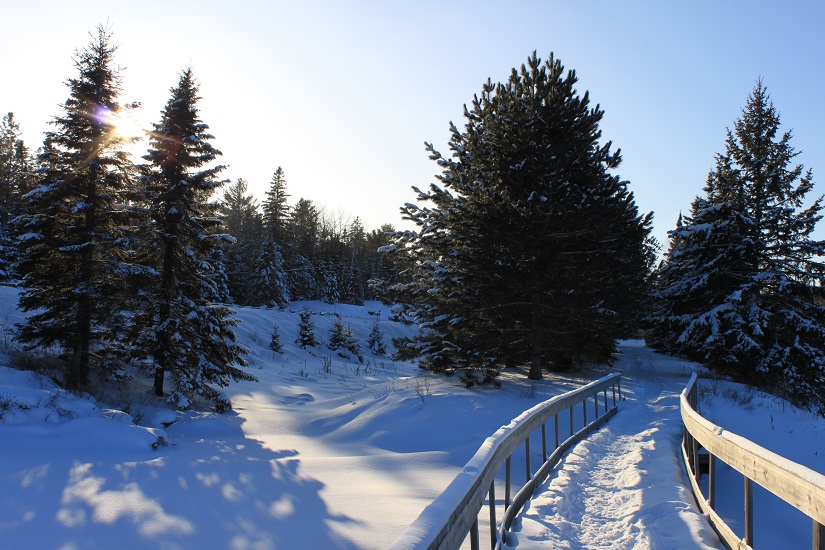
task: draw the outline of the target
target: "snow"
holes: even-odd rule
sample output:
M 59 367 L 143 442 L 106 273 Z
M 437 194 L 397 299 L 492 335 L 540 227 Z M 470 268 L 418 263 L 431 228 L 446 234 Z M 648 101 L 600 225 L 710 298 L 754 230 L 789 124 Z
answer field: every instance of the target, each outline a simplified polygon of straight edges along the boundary
M 635 341 L 627 341 L 621 346 L 622 353 L 615 367 L 622 375 L 623 400 L 618 414 L 600 430 L 573 448 L 544 484 L 539 495 L 526 505 L 526 511 L 516 520 L 513 537 L 507 541 L 511 548 L 592 548 L 631 549 L 722 548 L 717 537 L 696 507 L 680 462 L 679 451 L 681 428 L 679 413 L 679 396 L 687 379 L 686 372 L 696 367 L 689 363 L 656 354 Z
M 465 466 L 490 435 L 536 404 L 602 376 L 607 368 L 530 383 L 520 372 L 504 372 L 501 389 L 466 389 L 454 379 L 426 375 L 412 364 L 372 355 L 363 344 L 364 361 L 343 358 L 323 345 L 303 350 L 294 343 L 300 310 L 310 308 L 317 338 L 325 343 L 337 313 L 364 345 L 378 318 L 390 354 L 392 337 L 410 335 L 415 328 L 388 320 L 391 309 L 374 301 L 359 307 L 295 301 L 286 309 L 238 308 L 237 341 L 250 350 L 248 371 L 261 381 L 232 383 L 225 390 L 235 410 L 221 415 L 202 410 L 176 411 L 149 392 L 150 380 L 126 396 L 110 395 L 106 406 L 88 396 L 62 391 L 42 375 L 0 367 L 0 534 L 4 548 L 230 548 L 234 549 L 319 548 L 386 549 L 458 475 L 473 476 Z M 622 388 L 627 397 L 618 414 L 591 438 L 574 448 L 516 527 L 519 548 L 552 541 L 562 548 L 601 547 L 680 548 L 720 546 L 693 504 L 678 459 L 678 395 L 694 365 L 651 353 L 640 341 L 624 341 L 616 368 L 623 372 Z M 808 436 L 822 425 L 802 415 L 788 418 L 770 408 L 778 433 Z M 0 286 L 1 329 L 4 335 L 23 317 L 14 307 L 18 290 Z M 268 349 L 273 325 L 278 324 L 284 351 L 281 355 Z M 806 446 L 784 440 L 782 448 Z M 758 422 L 768 422 L 757 407 Z

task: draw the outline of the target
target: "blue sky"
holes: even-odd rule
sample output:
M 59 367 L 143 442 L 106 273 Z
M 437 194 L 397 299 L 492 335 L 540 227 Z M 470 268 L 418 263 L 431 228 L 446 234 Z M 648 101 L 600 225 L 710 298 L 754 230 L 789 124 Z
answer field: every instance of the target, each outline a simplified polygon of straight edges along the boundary
M 47 123 L 67 96 L 66 79 L 75 76 L 71 52 L 89 42 L 88 32 L 108 20 L 119 48 L 116 61 L 125 68 L 123 100 L 143 102 L 137 116 L 145 124 L 156 121 L 181 68 L 191 64 L 201 85 L 201 115 L 214 133 L 230 178 L 246 177 L 254 194 L 261 198 L 277 165 L 284 168 L 293 202 L 303 196 L 326 206 L 327 210 L 361 217 L 371 229 L 387 222 L 399 225 L 398 207 L 415 199 L 411 187 L 431 184 L 438 169 L 427 157 L 422 142 L 431 141 L 445 154 L 450 120 L 461 126 L 463 107 L 489 78 L 501 82 L 535 50 L 545 59 L 550 51 L 581 78 L 578 89 L 604 108 L 603 137 L 622 149 L 624 161 L 617 173 L 629 181 L 642 211 L 655 211 L 655 236 L 662 242 L 678 215 L 702 189 L 715 154 L 724 149 L 725 128 L 737 118 L 758 77 L 762 77 L 787 129 L 793 129 L 800 162 L 813 169 L 817 195 L 825 192 L 823 117 L 825 4 L 817 2 L 717 1 L 666 2 L 548 1 L 283 2 L 221 1 L 66 2 L 29 0 L 2 7 L 0 112 L 14 111 L 30 147 L 39 146 Z

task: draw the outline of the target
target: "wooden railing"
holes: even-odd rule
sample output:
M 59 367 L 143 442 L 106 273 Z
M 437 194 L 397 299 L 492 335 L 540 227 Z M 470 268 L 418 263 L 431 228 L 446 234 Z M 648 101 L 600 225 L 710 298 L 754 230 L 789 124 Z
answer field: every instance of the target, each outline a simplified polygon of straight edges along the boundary
M 442 494 L 425 509 L 418 518 L 391 546 L 392 550 L 458 549 L 469 535 L 472 550 L 480 549 L 478 515 L 486 502 L 489 510 L 490 547 L 499 550 L 517 514 L 569 448 L 594 431 L 616 413 L 621 396 L 621 380 L 619 374 L 611 374 L 578 389 L 553 398 L 530 409 L 489 437 Z M 524 444 L 526 482 L 511 501 L 511 456 Z M 505 470 L 504 493 L 504 512 L 500 527 L 497 523 L 496 491 L 495 478 L 503 465 Z M 541 434 L 543 464 L 536 471 L 531 468 L 530 436 L 540 430 Z M 569 437 L 560 443 L 559 413 L 569 412 Z M 546 425 L 552 418 L 554 429 L 554 450 L 549 456 Z M 577 432 L 574 424 L 575 410 L 581 406 L 580 427 Z M 591 402 L 593 414 L 588 423 L 588 411 Z M 608 389 L 612 395 L 609 402 Z
M 825 476 L 773 453 L 740 436 L 726 431 L 703 418 L 697 411 L 697 378 L 695 372 L 682 394 L 680 404 L 683 427 L 682 456 L 687 469 L 696 501 L 724 543 L 731 549 L 753 549 L 753 500 L 752 483 L 755 482 L 810 517 L 813 523 L 813 550 L 825 550 Z M 744 537 L 740 539 L 714 509 L 716 497 L 716 460 L 720 460 L 744 476 Z M 699 481 L 705 456 L 707 460 L 706 469 L 708 476 L 707 497 L 701 492 Z M 700 454 L 700 447 L 707 451 Z

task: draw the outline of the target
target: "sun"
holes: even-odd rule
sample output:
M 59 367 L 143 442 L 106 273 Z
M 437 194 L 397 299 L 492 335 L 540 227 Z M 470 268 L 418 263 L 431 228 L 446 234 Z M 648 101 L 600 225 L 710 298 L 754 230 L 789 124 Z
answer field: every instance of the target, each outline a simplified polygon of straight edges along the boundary
M 108 130 L 115 136 L 126 142 L 138 141 L 145 133 L 141 124 L 135 116 L 134 109 L 127 108 L 123 109 L 118 112 L 114 112 L 105 107 L 99 107 L 94 111 L 92 116 L 97 122 L 108 126 Z
M 126 110 L 120 113 L 112 115 L 110 121 L 113 125 L 115 134 L 124 139 L 129 140 L 137 139 L 143 137 L 145 133 L 141 124 L 134 115 L 131 110 Z

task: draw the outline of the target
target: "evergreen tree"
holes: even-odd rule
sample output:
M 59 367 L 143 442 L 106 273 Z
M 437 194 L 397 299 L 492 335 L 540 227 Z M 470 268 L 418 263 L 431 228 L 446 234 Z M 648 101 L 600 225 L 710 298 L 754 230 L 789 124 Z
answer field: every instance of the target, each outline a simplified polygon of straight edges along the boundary
M 275 324 L 272 331 L 271 336 L 269 347 L 274 352 L 281 354 L 283 353 L 283 346 L 280 340 L 280 333 L 279 328 L 277 324 Z
M 299 313 L 298 335 L 296 339 L 296 343 L 303 348 L 316 346 L 318 343 L 315 336 L 314 327 L 311 317 L 311 313 L 309 309 L 305 308 Z
M 278 306 L 283 307 L 290 301 L 280 248 L 274 241 L 266 241 L 261 244 L 260 252 L 251 270 L 249 285 L 249 304 L 254 305 L 264 305 L 268 307 Z
M 289 207 L 287 201 L 289 196 L 286 191 L 286 181 L 282 168 L 279 166 L 274 173 L 270 183 L 270 187 L 266 194 L 266 199 L 263 204 L 263 225 L 266 232 L 266 238 L 280 244 L 284 242 L 286 238 L 286 225 L 289 218 Z
M 298 254 L 311 262 L 315 259 L 315 255 L 319 239 L 321 227 L 320 221 L 321 213 L 311 200 L 300 198 L 293 210 L 289 223 L 289 231 L 292 241 Z
M 821 198 L 803 209 L 804 198 L 813 187 L 812 174 L 792 162 L 798 154 L 790 144 L 791 132 L 779 133 L 779 116 L 760 80 L 747 100 L 742 116 L 727 133 L 725 153 L 717 155 L 715 168 L 709 175 L 704 196 L 694 200 L 689 217 L 671 233 L 671 246 L 659 283 L 661 300 L 655 321 L 664 329 L 655 343 L 663 350 L 679 353 L 738 379 L 773 390 L 825 412 L 825 311 L 820 298 L 825 276 L 825 265 L 819 259 L 825 250 L 825 242 L 811 238 L 822 209 Z
M 107 30 L 99 26 L 91 43 L 74 57 L 79 76 L 68 80 L 69 97 L 63 105 L 63 114 L 52 121 L 53 130 L 48 132 L 40 158 L 42 182 L 39 187 L 27 195 L 26 214 L 20 221 L 23 283 L 27 289 L 20 296 L 20 309 L 32 312 L 21 329 L 20 340 L 30 347 L 58 345 L 69 353 L 68 386 L 79 387 L 88 381 L 91 357 L 101 358 L 117 346 L 111 337 L 115 312 L 126 309 L 128 277 L 140 269 L 130 263 L 130 231 L 136 212 L 128 206 L 141 198 L 134 193 L 133 167 L 123 147 L 125 139 L 117 134 L 113 119 L 128 107 L 119 103 L 120 77 L 113 58 L 116 49 Z
M 145 305 L 138 326 L 143 326 L 137 350 L 150 356 L 154 364 L 154 392 L 163 396 L 165 373 L 169 374 L 172 384 L 171 402 L 186 409 L 193 395 L 205 396 L 220 411 L 230 410 L 231 405 L 228 399 L 211 385 L 226 386 L 230 380 L 255 380 L 238 366 L 245 365 L 242 347 L 235 343 L 233 312 L 219 303 L 225 287 L 221 264 L 214 261 L 219 256 L 221 242 L 228 237 L 215 232 L 222 224 L 208 198 L 224 183 L 216 177 L 224 166 L 210 164 L 222 153 L 211 145 L 212 136 L 197 114 L 198 88 L 191 69 L 185 69 L 150 136 L 150 147 L 145 158 L 149 163 L 144 177 L 151 221 L 144 245 L 146 261 L 157 271 L 147 290 Z
M 376 355 L 386 355 L 386 347 L 384 341 L 384 336 L 378 321 L 376 321 L 370 333 L 368 344 L 369 349 Z
M 8 113 L 0 122 L 0 280 L 9 280 L 14 278 L 14 267 L 19 261 L 15 239 L 16 229 L 12 222 L 16 216 L 22 213 L 22 197 L 24 193 L 28 192 L 33 180 L 33 168 L 28 150 L 20 137 L 20 129 L 14 118 L 13 113 Z
M 468 384 L 476 383 L 475 370 L 482 370 L 486 381 L 495 376 L 498 363 L 530 363 L 529 378 L 541 378 L 543 368 L 560 369 L 588 361 L 609 361 L 624 321 L 641 303 L 652 256 L 649 247 L 650 216 L 640 216 L 626 182 L 611 174 L 621 161 L 619 152 L 599 143 L 602 110 L 590 108 L 587 92 L 581 98 L 574 88 L 577 78 L 552 57 L 544 63 L 535 54 L 503 84 L 487 83 L 465 112 L 466 124 L 463 132 L 451 125 L 452 159 L 445 159 L 428 144 L 430 155 L 442 169 L 440 184 L 418 192 L 418 200 L 431 206 L 407 205 L 401 211 L 419 230 L 401 232 L 392 250 L 406 265 L 405 279 L 394 287 L 397 299 L 406 304 L 406 310 L 424 329 L 414 348 L 423 358 L 425 367 L 448 372 L 461 369 Z
M 395 228 L 390 224 L 384 224 L 380 229 L 369 232 L 366 237 L 366 253 L 365 262 L 368 285 L 365 294 L 365 299 L 380 299 L 386 302 L 391 301 L 389 289 L 398 282 L 400 268 L 397 264 L 397 255 L 384 253 L 394 249 L 392 235 L 397 233 Z
M 340 315 L 336 315 L 336 319 L 330 328 L 328 348 L 332 350 L 346 350 L 358 357 L 359 361 L 363 359 L 360 354 L 360 348 L 351 327 L 344 325 L 343 321 Z
M 252 295 L 256 292 L 251 285 L 255 265 L 261 253 L 262 222 L 255 199 L 248 191 L 248 182 L 240 177 L 237 181 L 227 186 L 223 193 L 223 199 L 220 205 L 220 211 L 224 224 L 224 230 L 234 238 L 226 244 L 225 250 L 230 292 L 236 304 L 251 305 L 255 302 Z

